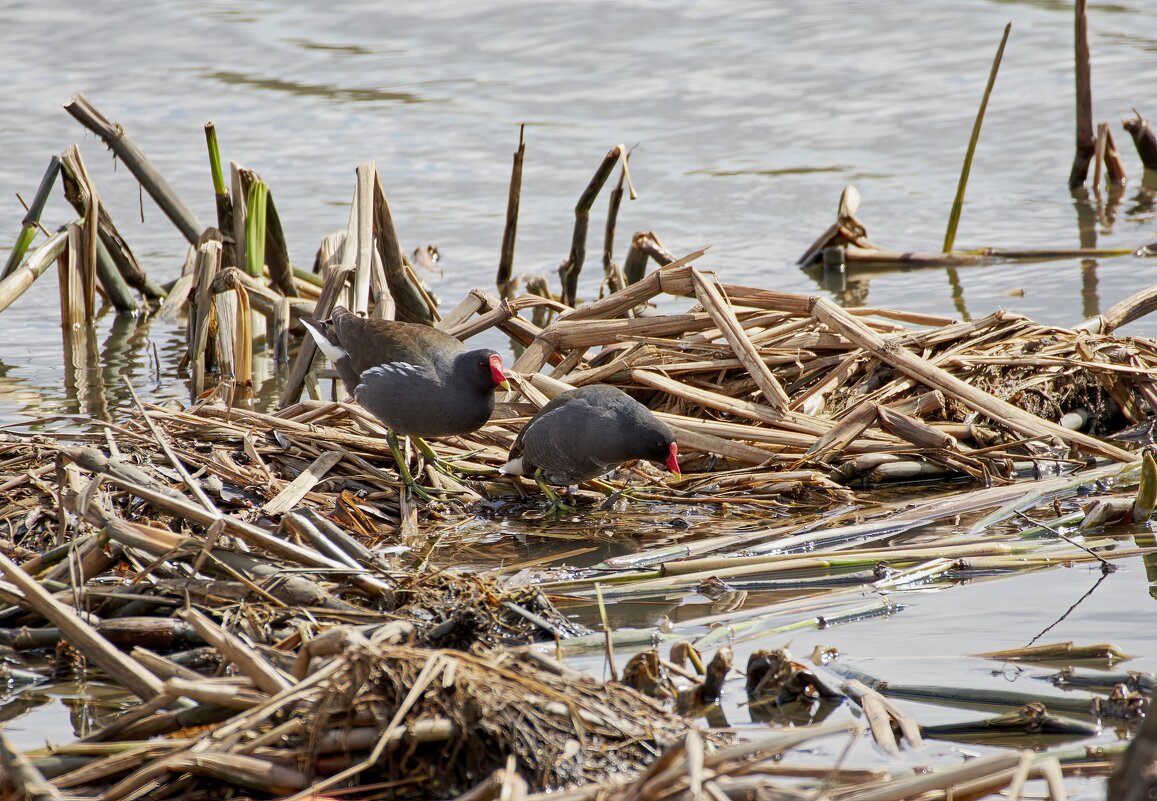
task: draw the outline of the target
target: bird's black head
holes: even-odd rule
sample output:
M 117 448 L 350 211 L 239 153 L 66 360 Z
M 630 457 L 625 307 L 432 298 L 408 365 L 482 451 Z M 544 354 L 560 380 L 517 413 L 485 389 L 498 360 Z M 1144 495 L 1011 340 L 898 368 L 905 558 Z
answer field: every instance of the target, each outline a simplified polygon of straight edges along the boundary
M 638 449 L 635 456 L 664 466 L 676 475 L 681 473 L 678 461 L 678 449 L 674 433 L 670 427 L 656 418 L 650 412 L 646 412 L 638 422 L 633 437 Z
M 501 358 L 496 352 L 488 349 L 481 349 L 464 353 L 461 358 L 465 360 L 465 372 L 469 379 L 470 383 L 478 387 L 481 391 L 490 392 L 497 388 L 509 390 L 510 386 L 506 379 Z
M 650 461 L 662 464 L 670 471 L 678 475 L 682 473 L 677 459 L 678 453 L 678 447 L 672 435 L 665 436 L 657 435 L 651 442 L 651 452 L 646 458 Z

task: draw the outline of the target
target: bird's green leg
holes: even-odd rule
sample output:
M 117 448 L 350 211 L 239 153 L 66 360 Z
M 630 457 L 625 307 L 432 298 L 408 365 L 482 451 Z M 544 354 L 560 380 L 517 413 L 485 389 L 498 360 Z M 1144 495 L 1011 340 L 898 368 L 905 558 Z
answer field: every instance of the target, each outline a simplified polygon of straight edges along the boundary
M 575 511 L 576 506 L 565 502 L 548 486 L 543 477 L 541 468 L 535 471 L 534 475 L 534 479 L 539 488 L 546 496 L 550 502 L 548 507 L 547 514 L 549 515 Z
M 440 457 L 422 437 L 413 437 L 414 444 L 426 459 L 433 467 L 441 472 L 451 475 L 457 474 L 492 475 L 494 470 L 487 468 L 480 468 L 457 465 Z
M 402 453 L 396 434 L 391 430 L 387 430 L 387 443 L 390 449 L 400 476 L 408 489 L 414 494 L 426 501 L 434 500 L 433 496 L 416 482 Z

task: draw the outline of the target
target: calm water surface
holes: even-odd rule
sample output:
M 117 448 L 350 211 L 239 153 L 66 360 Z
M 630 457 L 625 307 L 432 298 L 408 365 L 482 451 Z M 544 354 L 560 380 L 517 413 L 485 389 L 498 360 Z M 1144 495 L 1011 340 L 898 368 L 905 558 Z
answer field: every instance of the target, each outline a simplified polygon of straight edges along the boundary
M 640 197 L 620 212 L 618 254 L 634 230 L 654 230 L 675 254 L 711 245 L 701 264 L 731 281 L 801 292 L 823 292 L 793 262 L 833 218 L 841 188 L 853 183 L 865 198 L 860 214 L 877 244 L 901 250 L 938 250 L 977 105 L 1004 23 L 1014 24 L 976 158 L 957 244 L 961 247 L 1135 247 L 1155 238 L 1152 194 L 1141 190 L 1140 164 L 1119 122 L 1133 107 L 1157 117 L 1157 6 L 1148 0 L 1090 4 L 1095 117 L 1110 122 L 1131 176 L 1119 201 L 1072 198 L 1065 185 L 1073 150 L 1072 6 L 1058 0 L 883 2 L 507 2 L 334 0 L 330 2 L 31 2 L 7 2 L 0 60 L 8 81 L 0 99 L 0 248 L 11 246 L 24 213 L 13 193 L 30 198 L 51 155 L 78 141 L 105 202 L 148 271 L 159 280 L 175 278 L 186 249 L 182 238 L 103 148 L 59 108 L 78 91 L 129 132 L 205 224 L 215 218 L 201 126 L 216 123 L 224 157 L 259 171 L 272 188 L 296 264 L 309 265 L 322 235 L 345 227 L 358 162 L 377 160 L 405 248 L 437 244 L 443 272 L 429 281 L 449 306 L 473 286 L 492 287 L 518 124 L 528 124 L 516 271 L 550 275 L 568 252 L 574 204 L 606 150 L 620 142 L 636 147 L 630 165 Z M 0 318 L 0 424 L 65 412 L 113 414 L 127 405 L 117 377 L 124 370 L 148 397 L 187 397 L 175 369 L 183 335 L 176 327 L 103 317 L 95 338 L 107 369 L 78 383 L 63 368 L 56 279 L 50 272 Z M 1153 283 L 1155 261 L 1124 259 L 968 268 L 951 277 L 941 270 L 880 273 L 854 286 L 858 302 L 964 317 L 1006 307 L 1055 324 L 1072 324 Z M 933 659 L 928 669 L 954 674 L 958 654 L 1026 641 L 1068 607 L 1095 576 L 1054 570 L 1027 578 L 913 597 L 913 610 L 889 622 L 823 633 L 823 639 L 867 657 L 894 658 L 900 636 L 907 656 Z M 1152 669 L 1157 647 L 1132 633 L 1151 627 L 1153 606 L 1140 564 L 1112 577 L 1053 635 L 1081 640 L 1113 638 Z M 596 293 L 605 198 L 595 205 L 582 294 Z M 56 196 L 42 219 L 49 229 L 73 219 L 71 210 Z M 1001 592 L 1001 642 L 992 642 L 993 587 Z M 1157 318 L 1136 323 L 1125 332 L 1157 335 Z

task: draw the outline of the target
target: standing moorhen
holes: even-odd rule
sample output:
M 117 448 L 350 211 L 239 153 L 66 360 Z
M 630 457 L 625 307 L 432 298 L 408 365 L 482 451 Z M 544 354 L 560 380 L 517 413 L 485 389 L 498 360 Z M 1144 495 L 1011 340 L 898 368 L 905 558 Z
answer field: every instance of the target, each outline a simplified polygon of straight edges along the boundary
M 424 437 L 467 434 L 483 426 L 493 412 L 495 388 L 509 389 L 499 354 L 487 349 L 467 350 L 461 341 L 442 331 L 422 324 L 366 319 L 341 306 L 335 308 L 329 320 L 301 319 L 324 354 L 331 359 L 351 396 L 389 428 L 388 438 L 400 470 L 410 486 L 416 488 L 397 447 L 396 434 Z M 429 455 L 428 445 L 418 444 Z
M 680 473 L 677 445 L 671 428 L 656 418 L 649 409 L 616 387 L 605 385 L 591 385 L 563 392 L 545 405 L 518 434 L 510 452 L 510 461 L 500 470 L 509 475 L 532 476 L 556 506 L 562 506 L 546 484 L 570 486 L 599 476 L 627 461 L 643 459 L 663 464 L 674 473 Z

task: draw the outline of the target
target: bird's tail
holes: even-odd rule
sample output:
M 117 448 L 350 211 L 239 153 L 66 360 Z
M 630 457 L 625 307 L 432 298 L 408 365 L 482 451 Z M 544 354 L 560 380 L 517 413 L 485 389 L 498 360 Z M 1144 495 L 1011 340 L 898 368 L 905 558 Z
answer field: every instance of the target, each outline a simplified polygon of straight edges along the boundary
M 330 333 L 330 326 L 324 322 L 302 316 L 301 321 L 315 341 L 318 347 L 331 361 L 336 363 L 339 359 L 348 356 L 347 352 L 340 346 Z
M 499 472 L 506 475 L 521 476 L 526 475 L 522 457 L 518 457 L 509 461 L 499 468 Z

